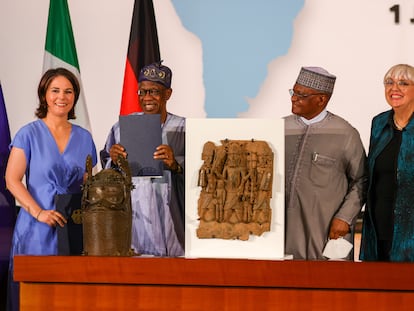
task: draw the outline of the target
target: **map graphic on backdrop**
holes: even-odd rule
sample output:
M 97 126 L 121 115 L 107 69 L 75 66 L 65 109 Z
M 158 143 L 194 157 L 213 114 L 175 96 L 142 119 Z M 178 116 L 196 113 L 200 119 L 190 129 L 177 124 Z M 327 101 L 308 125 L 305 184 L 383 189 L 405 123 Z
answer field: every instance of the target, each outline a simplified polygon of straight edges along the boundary
M 388 68 L 397 63 L 414 63 L 414 47 L 410 40 L 414 35 L 414 4 L 407 0 L 398 1 L 358 0 L 343 1 L 309 0 L 302 1 L 266 0 L 253 2 L 245 0 L 207 1 L 171 0 L 184 27 L 201 41 L 203 69 L 203 85 L 205 89 L 204 107 L 207 117 L 240 117 L 255 118 L 282 117 L 290 113 L 290 97 L 287 90 L 293 86 L 301 66 L 321 66 L 337 76 L 337 81 L 332 99 L 328 106 L 329 110 L 345 118 L 360 131 L 364 144 L 367 149 L 371 119 L 378 113 L 389 109 L 383 95 L 382 79 Z
M 206 93 L 205 106 L 208 117 L 237 117 L 238 113 L 248 109 L 246 98 L 254 98 L 267 74 L 267 66 L 269 62 L 287 53 L 291 43 L 293 30 L 293 21 L 303 6 L 304 0 L 290 0 L 288 6 L 285 1 L 264 0 L 266 1 L 235 0 L 189 1 L 173 0 L 174 7 L 184 26 L 202 40 L 204 69 L 203 76 Z

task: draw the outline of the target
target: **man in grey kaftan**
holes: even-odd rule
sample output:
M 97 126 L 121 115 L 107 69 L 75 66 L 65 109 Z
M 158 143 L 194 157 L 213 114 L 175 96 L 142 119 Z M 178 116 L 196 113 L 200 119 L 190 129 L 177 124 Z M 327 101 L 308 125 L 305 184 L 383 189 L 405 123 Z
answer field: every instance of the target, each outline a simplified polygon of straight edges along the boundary
M 293 90 L 289 90 L 292 97 L 292 110 L 293 114 L 285 118 L 285 127 L 286 213 L 286 235 L 285 254 L 293 255 L 293 259 L 304 259 L 309 260 L 326 259 L 322 254 L 327 241 L 331 239 L 343 238 L 353 243 L 353 230 L 356 219 L 365 200 L 366 174 L 366 154 L 358 132 L 345 120 L 327 111 L 326 106 L 331 96 L 336 78 L 320 67 L 306 67 L 302 68 Z M 351 259 L 353 253 L 351 252 L 346 259 Z

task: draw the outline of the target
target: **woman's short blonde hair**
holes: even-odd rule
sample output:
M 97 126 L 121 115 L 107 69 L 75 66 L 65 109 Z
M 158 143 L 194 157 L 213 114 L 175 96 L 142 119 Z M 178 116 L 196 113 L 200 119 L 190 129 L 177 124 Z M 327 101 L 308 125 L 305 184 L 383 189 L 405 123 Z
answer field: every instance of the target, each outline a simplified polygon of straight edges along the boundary
M 411 66 L 407 64 L 399 64 L 392 66 L 387 72 L 384 77 L 384 81 L 390 78 L 394 80 L 408 80 L 414 82 L 414 67 Z

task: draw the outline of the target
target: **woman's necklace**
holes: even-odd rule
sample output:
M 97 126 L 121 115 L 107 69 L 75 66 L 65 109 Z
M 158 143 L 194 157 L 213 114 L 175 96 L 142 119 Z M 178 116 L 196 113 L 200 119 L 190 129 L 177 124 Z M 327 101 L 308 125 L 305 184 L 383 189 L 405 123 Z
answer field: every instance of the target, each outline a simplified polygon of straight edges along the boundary
M 401 127 L 397 122 L 395 117 L 395 113 L 393 117 L 394 124 L 397 130 L 401 131 L 405 128 L 403 127 Z

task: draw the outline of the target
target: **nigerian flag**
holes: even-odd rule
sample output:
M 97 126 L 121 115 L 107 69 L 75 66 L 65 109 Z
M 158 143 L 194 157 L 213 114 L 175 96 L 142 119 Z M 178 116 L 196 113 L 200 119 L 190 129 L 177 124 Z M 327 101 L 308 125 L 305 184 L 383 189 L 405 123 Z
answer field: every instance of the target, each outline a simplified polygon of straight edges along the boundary
M 89 130 L 91 130 L 82 84 L 80 77 L 80 71 L 70 17 L 67 0 L 50 0 L 45 49 L 43 68 L 43 73 L 52 68 L 63 67 L 73 72 L 77 77 L 81 86 L 81 91 L 75 110 L 76 118 L 75 123 Z

